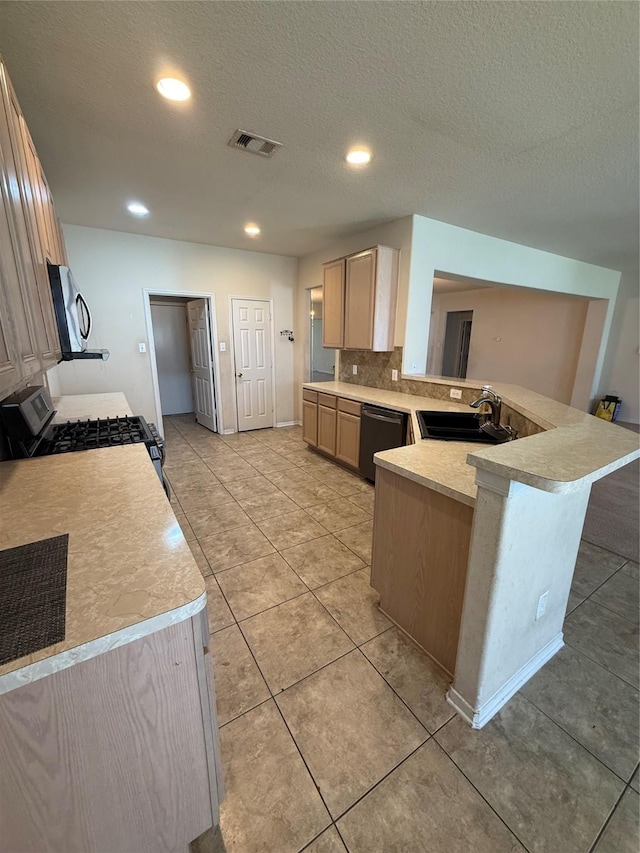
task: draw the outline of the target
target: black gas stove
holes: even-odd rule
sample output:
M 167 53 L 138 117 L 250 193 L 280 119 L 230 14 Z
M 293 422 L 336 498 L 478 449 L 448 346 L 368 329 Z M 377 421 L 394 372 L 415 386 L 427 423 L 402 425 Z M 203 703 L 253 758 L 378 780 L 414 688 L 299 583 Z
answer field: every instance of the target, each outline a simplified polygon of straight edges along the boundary
M 119 417 L 93 420 L 72 421 L 54 425 L 46 431 L 34 455 L 38 456 L 132 444 L 143 443 L 148 447 L 158 444 L 157 440 L 143 416 L 123 416 Z
M 135 415 L 91 420 L 87 419 L 53 424 L 55 413 L 47 390 L 39 386 L 24 389 L 1 402 L 0 411 L 12 458 L 29 458 L 133 444 L 144 444 L 147 450 L 166 493 L 169 497 L 169 486 L 162 473 L 165 455 L 163 440 L 154 424 L 148 423 L 141 415 Z

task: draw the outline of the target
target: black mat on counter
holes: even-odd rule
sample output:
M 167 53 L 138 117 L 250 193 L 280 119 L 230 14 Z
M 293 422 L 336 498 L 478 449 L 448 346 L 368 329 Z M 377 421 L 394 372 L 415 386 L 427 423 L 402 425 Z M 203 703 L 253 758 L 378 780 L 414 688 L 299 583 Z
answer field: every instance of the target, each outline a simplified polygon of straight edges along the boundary
M 64 534 L 18 547 L 0 551 L 0 666 L 64 640 L 65 635 L 68 535 Z

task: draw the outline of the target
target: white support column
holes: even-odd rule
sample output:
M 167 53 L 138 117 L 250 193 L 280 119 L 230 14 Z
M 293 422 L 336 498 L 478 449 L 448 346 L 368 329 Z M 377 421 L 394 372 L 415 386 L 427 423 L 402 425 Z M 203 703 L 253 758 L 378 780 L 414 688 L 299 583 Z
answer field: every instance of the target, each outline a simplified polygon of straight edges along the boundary
M 591 486 L 577 484 L 573 490 L 556 495 L 478 469 L 475 479 L 478 486 L 460 636 L 454 682 L 447 696 L 449 702 L 475 729 L 484 726 L 518 689 L 563 646 L 562 628 Z M 545 613 L 536 619 L 540 597 L 548 592 Z

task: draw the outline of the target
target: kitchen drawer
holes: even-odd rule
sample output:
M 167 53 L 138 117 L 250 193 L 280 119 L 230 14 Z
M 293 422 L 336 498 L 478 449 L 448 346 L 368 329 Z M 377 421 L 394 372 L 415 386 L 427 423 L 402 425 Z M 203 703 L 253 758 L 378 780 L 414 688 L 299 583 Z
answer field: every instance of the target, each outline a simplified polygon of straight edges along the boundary
M 303 400 L 311 402 L 317 403 L 318 399 L 318 392 L 314 390 L 307 389 L 303 389 Z
M 318 392 L 318 404 L 330 408 L 336 408 L 337 400 L 336 396 Z
M 361 414 L 361 403 L 346 399 L 342 398 L 338 398 L 338 403 L 337 407 L 339 411 L 343 412 L 359 417 Z

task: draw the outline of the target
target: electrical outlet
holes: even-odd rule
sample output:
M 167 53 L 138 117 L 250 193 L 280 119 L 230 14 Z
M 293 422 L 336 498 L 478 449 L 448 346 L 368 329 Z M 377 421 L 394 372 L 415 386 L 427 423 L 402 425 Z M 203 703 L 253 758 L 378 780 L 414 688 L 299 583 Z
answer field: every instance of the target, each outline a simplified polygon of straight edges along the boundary
M 539 598 L 536 614 L 536 620 L 538 620 L 545 614 L 549 593 L 547 589 Z
M 141 353 L 145 353 L 146 351 L 146 343 L 142 342 L 140 342 L 139 345 L 139 352 Z
M 391 374 L 392 372 L 392 381 L 398 381 L 398 373 L 397 369 L 392 369 Z
M 220 342 L 220 345 L 219 345 L 221 353 L 226 351 L 226 342 Z
M 462 397 L 462 391 L 461 389 L 451 388 L 450 391 L 450 398 L 460 400 Z
M 357 375 L 358 371 L 358 367 L 355 363 L 353 366 L 352 364 L 352 373 L 353 375 Z

